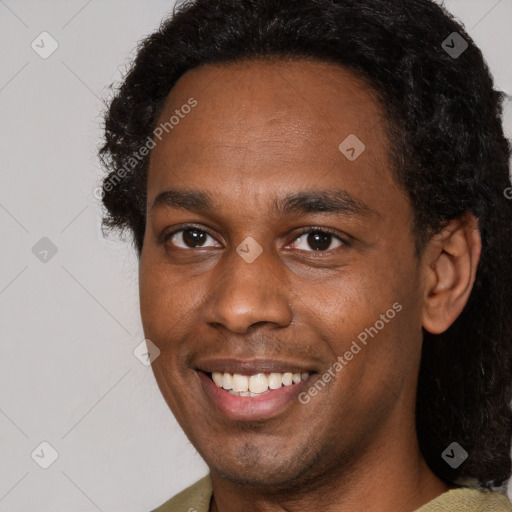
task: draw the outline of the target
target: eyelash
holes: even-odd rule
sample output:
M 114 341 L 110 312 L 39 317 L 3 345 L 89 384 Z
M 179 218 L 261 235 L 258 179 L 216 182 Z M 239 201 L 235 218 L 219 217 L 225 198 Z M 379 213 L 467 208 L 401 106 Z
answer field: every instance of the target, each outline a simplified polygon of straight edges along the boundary
M 315 233 L 328 234 L 339 240 L 344 246 L 350 247 L 351 243 L 346 239 L 342 237 L 333 229 L 322 227 L 314 227 L 302 228 L 296 233 L 294 235 L 291 241 L 287 245 L 296 241 L 301 236 L 306 233 Z M 206 233 L 213 238 L 217 240 L 214 234 L 207 228 L 193 224 L 186 224 L 188 225 L 183 225 L 169 233 L 164 234 L 162 241 L 163 244 L 167 243 L 173 235 L 189 229 L 194 228 L 202 232 Z M 337 249 L 330 249 L 325 251 L 303 251 L 306 252 L 322 252 L 324 253 L 336 250 Z M 194 250 L 194 248 L 190 248 L 187 250 Z
M 312 226 L 314 227 L 303 228 L 296 233 L 293 238 L 292 243 L 298 238 L 304 234 L 309 233 L 315 233 L 328 234 L 332 236 L 342 243 L 344 247 L 345 246 L 350 247 L 351 245 L 349 241 L 345 238 L 339 235 L 337 231 L 333 229 L 321 227 L 316 227 Z M 334 249 L 330 249 L 326 251 L 305 251 L 308 252 L 322 252 L 324 253 L 333 251 L 340 248 L 336 248 Z

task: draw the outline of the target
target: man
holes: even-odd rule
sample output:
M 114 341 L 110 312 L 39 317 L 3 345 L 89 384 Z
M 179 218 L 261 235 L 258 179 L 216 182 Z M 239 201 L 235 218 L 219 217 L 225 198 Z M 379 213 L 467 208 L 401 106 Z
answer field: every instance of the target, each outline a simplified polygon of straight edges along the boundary
M 510 475 L 511 408 L 511 202 L 507 200 L 509 147 L 500 124 L 501 96 L 495 91 L 482 55 L 459 24 L 430 0 L 198 0 L 183 4 L 159 31 L 147 38 L 108 111 L 102 158 L 110 173 L 104 180 L 105 227 L 130 229 L 140 258 L 140 302 L 145 335 L 161 352 L 152 365 L 160 389 L 187 436 L 209 466 L 209 475 L 158 509 L 162 511 L 371 511 L 512 510 L 503 487 Z

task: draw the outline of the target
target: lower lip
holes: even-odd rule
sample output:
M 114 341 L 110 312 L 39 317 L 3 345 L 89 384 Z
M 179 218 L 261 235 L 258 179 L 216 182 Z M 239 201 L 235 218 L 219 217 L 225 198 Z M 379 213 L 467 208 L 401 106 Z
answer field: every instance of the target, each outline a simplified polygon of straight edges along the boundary
M 305 385 L 308 379 L 292 385 L 279 388 L 257 397 L 241 397 L 232 395 L 227 391 L 217 386 L 207 374 L 199 370 L 198 372 L 201 384 L 207 396 L 222 414 L 230 419 L 250 421 L 264 420 L 278 415 L 295 402 L 299 403 L 298 396 Z

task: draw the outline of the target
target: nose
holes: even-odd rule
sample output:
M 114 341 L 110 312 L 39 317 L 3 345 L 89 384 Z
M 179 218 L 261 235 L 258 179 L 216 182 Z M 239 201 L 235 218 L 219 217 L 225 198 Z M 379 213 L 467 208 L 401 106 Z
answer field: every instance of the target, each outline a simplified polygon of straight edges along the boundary
M 276 327 L 286 327 L 292 322 L 292 311 L 289 303 L 290 287 L 285 278 L 279 259 L 265 250 L 252 262 L 245 261 L 234 249 L 222 264 L 216 266 L 216 274 L 212 275 L 212 285 L 210 289 L 209 298 L 204 307 L 203 314 L 203 320 L 210 325 L 217 327 L 221 325 L 232 332 L 241 334 L 246 333 L 254 324 L 272 324 Z

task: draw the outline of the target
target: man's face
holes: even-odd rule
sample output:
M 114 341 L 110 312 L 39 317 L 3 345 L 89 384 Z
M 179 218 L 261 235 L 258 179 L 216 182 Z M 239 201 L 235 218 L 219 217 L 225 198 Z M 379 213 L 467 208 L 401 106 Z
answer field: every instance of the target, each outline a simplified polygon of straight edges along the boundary
M 377 446 L 401 441 L 414 430 L 414 400 L 421 345 L 421 313 L 423 294 L 420 263 L 415 256 L 411 206 L 405 193 L 395 184 L 390 167 L 386 129 L 376 101 L 353 74 L 335 65 L 310 61 L 278 61 L 206 66 L 186 73 L 173 88 L 157 125 L 177 116 L 152 151 L 149 169 L 147 225 L 140 264 L 141 313 L 145 334 L 162 352 L 152 365 L 161 391 L 186 434 L 214 473 L 244 484 L 285 486 L 292 481 L 335 473 L 365 457 L 378 457 Z M 218 385 L 229 387 L 233 373 L 251 378 L 254 396 L 236 396 Z M 176 193 L 164 193 L 171 190 L 206 195 L 210 203 Z M 282 387 L 261 393 L 269 382 Z M 198 102 L 193 108 L 181 108 L 192 98 Z M 300 382 L 289 385 L 289 372 Z M 237 386 L 244 386 L 244 378 L 234 377 Z

